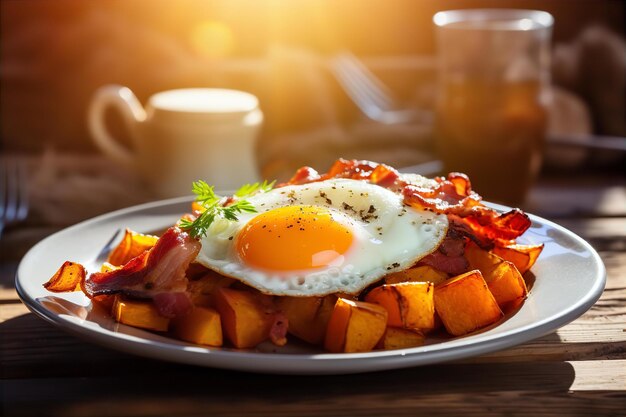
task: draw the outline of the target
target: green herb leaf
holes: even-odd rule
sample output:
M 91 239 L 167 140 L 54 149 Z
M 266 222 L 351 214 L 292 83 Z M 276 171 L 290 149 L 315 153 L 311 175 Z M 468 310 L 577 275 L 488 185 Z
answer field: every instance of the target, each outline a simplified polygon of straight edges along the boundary
M 196 197 L 196 201 L 206 209 L 195 220 L 191 221 L 183 218 L 178 225 L 183 229 L 189 231 L 190 235 L 195 238 L 200 238 L 206 236 L 208 229 L 218 216 L 230 221 L 236 221 L 238 213 L 247 212 L 251 213 L 256 212 L 256 208 L 248 201 L 243 198 L 261 192 L 267 192 L 273 188 L 275 181 L 269 183 L 265 181 L 262 183 L 247 184 L 241 187 L 234 195 L 237 199 L 228 206 L 223 206 L 219 204 L 223 198 L 214 193 L 214 187 L 209 185 L 204 181 L 200 180 L 193 183 L 192 190 Z
M 249 196 L 258 192 L 266 192 L 272 189 L 276 181 L 269 183 L 265 180 L 263 183 L 259 183 L 249 184 L 243 185 L 234 195 L 241 198 Z

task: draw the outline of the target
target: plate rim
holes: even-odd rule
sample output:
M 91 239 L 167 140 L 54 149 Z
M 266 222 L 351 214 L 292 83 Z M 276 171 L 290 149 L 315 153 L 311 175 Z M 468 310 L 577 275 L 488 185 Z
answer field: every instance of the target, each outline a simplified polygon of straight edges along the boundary
M 592 256 L 595 273 L 591 289 L 575 303 L 557 313 L 532 323 L 465 344 L 458 338 L 444 344 L 440 343 L 413 348 L 357 353 L 321 353 L 307 354 L 254 352 L 205 347 L 192 344 L 175 344 L 146 339 L 105 329 L 97 330 L 66 318 L 46 308 L 22 286 L 20 277 L 24 275 L 22 271 L 37 249 L 64 234 L 117 217 L 153 209 L 179 205 L 193 200 L 193 196 L 184 196 L 139 204 L 102 214 L 62 229 L 43 239 L 28 250 L 20 262 L 15 277 L 15 286 L 17 294 L 29 310 L 53 325 L 82 339 L 116 350 L 141 356 L 181 363 L 234 370 L 278 374 L 297 374 L 301 375 L 358 373 L 412 367 L 471 357 L 504 349 L 532 340 L 554 331 L 584 314 L 602 296 L 606 283 L 606 268 L 597 251 L 584 239 L 561 225 L 527 212 L 532 222 L 556 229 L 582 246 Z M 492 203 L 486 203 L 498 210 L 510 210 L 510 207 Z M 225 357 L 229 362 L 219 361 Z

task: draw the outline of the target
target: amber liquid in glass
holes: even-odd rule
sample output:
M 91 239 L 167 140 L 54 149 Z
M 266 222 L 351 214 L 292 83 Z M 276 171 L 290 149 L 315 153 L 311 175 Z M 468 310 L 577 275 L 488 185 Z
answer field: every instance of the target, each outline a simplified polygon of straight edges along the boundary
M 540 81 L 496 82 L 467 80 L 462 82 L 448 82 L 441 87 L 441 94 L 437 109 L 437 143 L 446 172 L 462 172 L 469 175 L 474 190 L 488 200 L 512 205 L 521 204 L 540 167 L 547 120 L 546 106 L 541 102 L 541 86 Z

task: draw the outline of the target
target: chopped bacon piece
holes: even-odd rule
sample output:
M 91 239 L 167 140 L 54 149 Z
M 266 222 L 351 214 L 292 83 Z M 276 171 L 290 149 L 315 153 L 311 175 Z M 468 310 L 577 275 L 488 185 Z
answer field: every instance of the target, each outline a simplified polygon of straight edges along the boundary
M 445 255 L 450 257 L 463 256 L 464 254 L 466 241 L 461 235 L 457 235 L 453 230 L 449 229 L 448 235 L 444 239 L 439 246 L 438 250 Z
M 472 191 L 470 182 L 466 175 L 458 173 L 450 173 L 447 180 L 442 177 L 435 178 L 438 184 L 435 188 L 427 188 L 410 185 L 405 186 L 403 191 L 405 203 L 409 204 L 414 207 L 432 210 L 438 213 L 448 214 L 451 213 L 457 214 L 480 204 L 481 198 L 479 195 Z
M 483 206 L 476 207 L 463 219 L 466 224 L 468 224 L 475 234 L 499 243 L 501 246 L 509 243 L 524 233 L 530 227 L 531 223 L 530 219 L 527 214 L 518 209 L 513 209 L 505 213 L 499 213 L 492 209 Z
M 394 185 L 400 176 L 398 172 L 394 169 L 386 165 L 381 164 L 376 167 L 372 172 L 369 180 L 373 183 L 383 187 L 390 187 Z
M 333 178 L 345 178 L 359 180 L 365 180 L 384 187 L 388 187 L 393 186 L 400 176 L 396 170 L 386 165 L 364 160 L 352 160 L 338 159 L 331 167 L 327 173 L 320 175 L 317 171 L 310 167 L 301 167 L 289 181 L 278 186 L 293 185 L 297 185 L 326 180 Z
M 453 276 L 459 275 L 467 271 L 469 266 L 468 262 L 464 256 L 447 256 L 438 250 L 428 255 L 420 260 L 419 264 L 426 264 L 440 271 L 445 272 Z
M 282 186 L 287 185 L 297 185 L 309 183 L 320 180 L 320 176 L 316 170 L 310 167 L 306 166 L 305 167 L 301 167 L 287 183 L 281 184 Z
M 153 301 L 160 315 L 167 318 L 173 318 L 182 316 L 190 312 L 193 308 L 193 303 L 188 293 L 184 292 L 164 292 L 153 295 Z
M 471 190 L 471 184 L 466 175 L 458 173 L 450 173 L 447 180 L 442 177 L 437 178 L 438 185 L 434 188 L 426 188 L 407 185 L 403 191 L 405 203 L 415 207 L 422 208 L 448 215 L 449 219 L 468 226 L 467 235 L 478 243 L 481 247 L 492 246 L 494 242 L 505 243 L 518 237 L 527 230 L 531 223 L 527 215 L 517 208 L 506 213 L 500 214 L 495 210 L 481 204 L 481 197 Z
M 85 282 L 84 288 L 86 293 L 91 296 L 106 294 L 122 293 L 143 298 L 151 298 L 155 295 L 164 292 L 185 292 L 187 285 L 185 271 L 200 250 L 201 244 L 177 227 L 172 227 L 161 236 L 153 248 L 132 259 L 121 268 L 114 270 L 92 274 Z
M 476 234 L 472 228 L 461 218 L 457 216 L 453 215 L 448 215 L 449 227 L 448 233 L 454 232 L 457 235 L 466 237 L 473 241 L 477 245 L 483 249 L 487 250 L 491 250 L 494 246 L 494 241 L 484 236 Z
M 428 265 L 440 271 L 453 275 L 458 275 L 467 271 L 469 265 L 464 255 L 465 251 L 466 239 L 462 233 L 459 233 L 455 227 L 450 227 L 446 236 L 439 246 L 437 250 L 424 258 L 418 263 Z
M 275 312 L 274 315 L 274 321 L 272 324 L 269 335 L 270 340 L 274 345 L 279 346 L 284 346 L 287 342 L 288 321 L 287 317 L 281 312 Z

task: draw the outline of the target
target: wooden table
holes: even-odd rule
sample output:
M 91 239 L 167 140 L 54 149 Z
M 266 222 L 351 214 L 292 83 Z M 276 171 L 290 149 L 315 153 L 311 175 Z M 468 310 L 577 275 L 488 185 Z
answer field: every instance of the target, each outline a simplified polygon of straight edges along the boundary
M 17 297 L 11 282 L 18 260 L 6 260 L 1 267 L 0 309 L 0 351 L 2 379 L 2 410 L 6 416 L 188 416 L 203 415 L 226 416 L 254 415 L 259 416 L 309 416 L 436 415 L 626 415 L 626 179 L 622 173 L 585 174 L 544 177 L 534 189 L 526 206 L 529 211 L 557 222 L 588 240 L 600 254 L 608 270 L 607 288 L 598 303 L 579 319 L 549 335 L 517 347 L 468 360 L 399 370 L 346 376 L 281 376 L 252 374 L 188 366 L 145 359 L 101 348 L 64 333 L 30 313 Z

